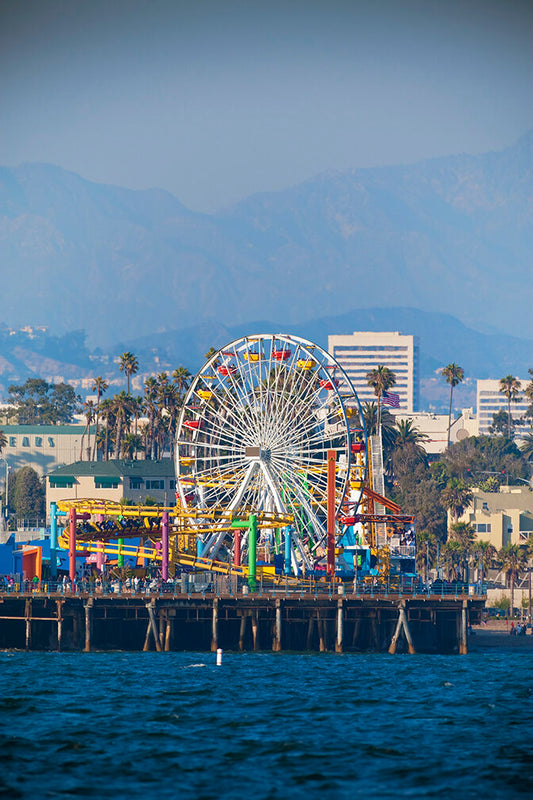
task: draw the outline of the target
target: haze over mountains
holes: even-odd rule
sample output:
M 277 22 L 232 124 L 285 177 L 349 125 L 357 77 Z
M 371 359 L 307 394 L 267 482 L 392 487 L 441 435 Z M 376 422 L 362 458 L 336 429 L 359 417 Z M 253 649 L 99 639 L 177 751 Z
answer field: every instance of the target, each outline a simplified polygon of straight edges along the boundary
M 196 369 L 208 347 L 259 329 L 298 333 L 326 345 L 328 333 L 348 333 L 356 329 L 397 329 L 421 336 L 422 374 L 428 377 L 441 365 L 455 359 L 474 377 L 498 377 L 509 372 L 525 374 L 533 359 L 533 169 L 533 131 L 501 152 L 441 158 L 409 165 L 326 173 L 285 191 L 252 196 L 212 216 L 193 212 L 163 190 L 134 191 L 90 182 L 58 167 L 39 163 L 0 169 L 0 259 L 3 290 L 2 321 L 12 329 L 45 324 L 55 336 L 52 352 L 69 352 L 69 331 L 86 330 L 88 351 L 99 347 L 115 355 L 123 345 L 153 361 L 155 347 L 160 358 Z M 3 341 L 2 383 L 35 368 L 30 356 Z M 87 353 L 77 337 L 75 367 L 92 366 Z M 68 358 L 61 357 L 53 367 L 68 367 Z
M 231 208 L 210 216 L 192 212 L 163 190 L 134 191 L 94 183 L 46 163 L 0 169 L 0 258 L 4 296 L 2 319 L 10 326 L 45 324 L 58 334 L 83 327 L 95 345 L 106 346 L 117 340 L 185 327 L 210 318 L 228 326 L 258 319 L 274 319 L 292 323 L 345 313 L 354 308 L 407 306 L 453 314 L 470 326 L 532 338 L 533 169 L 533 131 L 505 150 L 476 156 L 460 155 L 407 165 L 326 173 L 285 191 L 251 196 Z

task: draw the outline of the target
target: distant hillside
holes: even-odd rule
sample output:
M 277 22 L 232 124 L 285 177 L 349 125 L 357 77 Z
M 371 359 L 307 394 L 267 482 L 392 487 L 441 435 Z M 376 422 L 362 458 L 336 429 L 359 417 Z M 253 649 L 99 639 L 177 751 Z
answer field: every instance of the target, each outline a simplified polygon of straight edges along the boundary
M 465 368 L 466 380 L 455 392 L 455 404 L 457 408 L 475 405 L 475 379 L 489 377 L 498 378 L 510 373 L 524 378 L 533 362 L 533 341 L 509 336 L 483 334 L 468 328 L 451 315 L 425 312 L 410 308 L 372 308 L 355 310 L 339 316 L 322 318 L 299 324 L 285 325 L 279 322 L 259 321 L 234 325 L 226 325 L 213 321 L 172 331 L 117 341 L 108 351 L 90 350 L 83 331 L 76 331 L 58 338 L 37 330 L 12 334 L 0 325 L 0 390 L 4 395 L 9 383 L 21 383 L 28 377 L 39 376 L 51 380 L 61 377 L 66 379 L 92 377 L 100 374 L 123 385 L 124 379 L 113 360 L 126 349 L 136 354 L 142 373 L 157 373 L 184 365 L 194 374 L 200 367 L 210 346 L 221 347 L 236 338 L 255 333 L 271 333 L 282 332 L 302 336 L 328 348 L 328 335 L 350 333 L 356 330 L 394 330 L 418 336 L 420 343 L 421 402 L 424 409 L 446 410 L 449 390 L 437 370 L 454 360 Z
M 0 259 L 3 291 L 2 318 L 11 327 L 42 324 L 61 334 L 73 329 L 86 329 L 94 345 L 109 347 L 114 342 L 214 321 L 225 328 L 263 318 L 282 320 L 281 327 L 349 313 L 352 308 L 414 307 L 434 312 L 449 312 L 481 331 L 502 330 L 533 339 L 531 258 L 533 251 L 533 133 L 501 152 L 436 159 L 412 165 L 326 173 L 289 190 L 253 196 L 217 215 L 194 214 L 168 193 L 157 189 L 139 192 L 92 183 L 56 167 L 38 163 L 0 169 Z

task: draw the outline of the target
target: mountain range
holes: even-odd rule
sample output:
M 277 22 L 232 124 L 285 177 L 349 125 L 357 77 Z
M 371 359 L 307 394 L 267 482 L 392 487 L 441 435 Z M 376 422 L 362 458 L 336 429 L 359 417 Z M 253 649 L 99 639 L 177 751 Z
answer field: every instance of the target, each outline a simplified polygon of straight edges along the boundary
M 139 361 L 140 373 L 134 380 L 134 390 L 140 392 L 144 375 L 173 370 L 183 364 L 194 374 L 203 363 L 205 354 L 211 347 L 220 348 L 239 337 L 260 333 L 286 333 L 301 336 L 328 348 L 328 335 L 350 333 L 355 330 L 396 330 L 418 336 L 420 350 L 421 407 L 425 410 L 447 411 L 449 389 L 438 371 L 453 360 L 465 369 L 465 381 L 454 391 L 455 409 L 475 406 L 476 378 L 499 378 L 510 373 L 526 379 L 528 367 L 533 366 L 533 344 L 531 340 L 499 334 L 484 334 L 469 328 L 451 315 L 408 308 L 373 308 L 354 310 L 342 315 L 317 319 L 298 324 L 286 324 L 266 320 L 229 325 L 212 320 L 181 329 L 118 341 L 106 351 L 99 348 L 89 348 L 84 331 L 75 331 L 56 337 L 43 330 L 11 331 L 4 325 L 0 325 L 0 394 L 6 395 L 8 384 L 22 382 L 28 377 L 43 377 L 49 381 L 90 378 L 101 375 L 114 382 L 115 389 L 124 387 L 124 377 L 119 371 L 116 361 L 119 354 L 125 351 L 133 352 Z
M 111 348 L 115 342 L 211 324 L 227 329 L 263 319 L 279 320 L 279 329 L 330 318 L 340 319 L 355 309 L 373 309 L 406 307 L 454 315 L 471 329 L 533 339 L 532 293 L 533 213 L 533 132 L 500 152 L 433 159 L 412 165 L 348 170 L 323 174 L 287 190 L 255 195 L 213 215 L 192 212 L 170 193 L 157 189 L 138 191 L 93 183 L 53 165 L 32 164 L 0 169 L 0 258 L 3 292 L 2 319 L 11 329 L 45 324 L 59 337 L 72 330 L 87 330 L 92 347 Z

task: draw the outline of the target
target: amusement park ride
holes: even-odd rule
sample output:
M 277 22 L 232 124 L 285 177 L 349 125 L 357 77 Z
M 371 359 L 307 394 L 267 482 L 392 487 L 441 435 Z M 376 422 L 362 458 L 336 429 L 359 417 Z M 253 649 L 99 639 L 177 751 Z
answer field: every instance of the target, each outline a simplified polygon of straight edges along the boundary
M 119 568 L 134 557 L 138 566 L 158 563 L 163 580 L 182 571 L 203 570 L 247 577 L 252 590 L 259 575 L 265 580 L 295 580 L 304 577 L 331 579 L 354 577 L 370 581 L 383 581 L 415 573 L 413 518 L 383 496 L 383 461 L 380 435 L 367 436 L 360 402 L 344 370 L 323 348 L 299 337 L 267 334 L 237 339 L 212 356 L 197 374 L 186 394 L 177 428 L 176 455 L 176 505 L 171 507 L 135 507 L 94 500 L 61 501 L 58 512 L 68 515 L 68 524 L 58 538 L 59 546 L 69 550 L 71 578 L 75 571 L 75 558 L 85 553 L 101 569 L 106 555 L 117 556 Z M 58 523 L 53 513 L 52 528 Z

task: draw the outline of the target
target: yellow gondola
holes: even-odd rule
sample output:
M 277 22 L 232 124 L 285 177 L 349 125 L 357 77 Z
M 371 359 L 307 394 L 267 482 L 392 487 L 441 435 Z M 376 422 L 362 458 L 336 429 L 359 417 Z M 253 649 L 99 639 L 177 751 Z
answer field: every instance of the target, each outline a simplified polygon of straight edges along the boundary
M 311 359 L 305 360 L 307 359 L 299 359 L 297 362 L 297 366 L 301 369 L 305 370 L 309 370 L 313 369 L 316 365 L 316 361 Z

